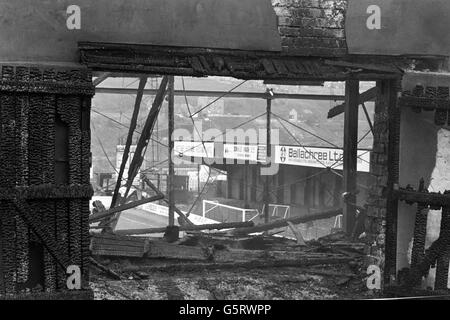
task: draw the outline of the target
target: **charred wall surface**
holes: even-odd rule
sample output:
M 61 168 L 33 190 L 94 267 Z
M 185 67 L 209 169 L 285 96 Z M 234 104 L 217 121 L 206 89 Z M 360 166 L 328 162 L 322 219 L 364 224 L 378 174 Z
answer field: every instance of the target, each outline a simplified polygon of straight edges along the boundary
M 0 296 L 28 294 L 53 293 L 66 291 L 66 268 L 70 265 L 78 265 L 81 269 L 85 286 L 88 279 L 89 239 L 88 229 L 89 200 L 93 194 L 89 179 L 90 165 L 90 103 L 93 92 L 90 73 L 86 70 L 72 70 L 56 68 L 1 65 L 0 70 L 0 203 Z

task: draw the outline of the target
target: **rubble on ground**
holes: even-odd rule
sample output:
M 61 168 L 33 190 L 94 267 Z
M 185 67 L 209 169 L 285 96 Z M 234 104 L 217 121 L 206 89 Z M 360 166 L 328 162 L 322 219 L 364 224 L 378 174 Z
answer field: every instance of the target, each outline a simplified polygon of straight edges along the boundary
M 253 299 L 272 300 L 280 300 L 349 299 L 362 298 L 368 295 L 362 265 L 364 244 L 350 241 L 341 233 L 335 234 L 300 245 L 295 241 L 281 237 L 265 235 L 238 237 L 221 234 L 188 233 L 188 235 L 175 243 L 168 243 L 163 240 L 112 235 L 95 235 L 92 239 L 91 248 L 96 264 L 92 264 L 91 285 L 97 300 L 249 300 Z

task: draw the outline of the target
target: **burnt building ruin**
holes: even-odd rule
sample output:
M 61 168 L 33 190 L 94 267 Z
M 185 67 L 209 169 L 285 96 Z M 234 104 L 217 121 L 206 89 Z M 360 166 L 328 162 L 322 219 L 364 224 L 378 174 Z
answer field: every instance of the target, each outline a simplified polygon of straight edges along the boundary
M 359 81 L 376 81 L 375 103 L 374 142 L 370 173 L 375 181 L 368 195 L 366 226 L 366 267 L 377 266 L 381 269 L 383 290 L 418 290 L 423 277 L 436 265 L 435 291 L 446 290 L 448 281 L 450 230 L 448 218 L 450 202 L 449 190 L 429 191 L 438 152 L 438 131 L 450 125 L 450 103 L 447 58 L 439 51 L 436 55 L 411 48 L 411 52 L 399 53 L 364 52 L 356 54 L 349 50 L 358 39 L 348 37 L 347 29 L 355 25 L 354 13 L 359 7 L 353 7 L 346 1 L 308 0 L 236 0 L 222 5 L 222 10 L 258 8 L 249 25 L 246 13 L 234 20 L 231 15 L 221 16 L 216 26 L 207 31 L 212 35 L 203 37 L 202 24 L 210 23 L 205 12 L 217 17 L 221 15 L 205 3 L 197 5 L 192 1 L 187 1 L 184 7 L 177 7 L 176 1 L 166 1 L 168 10 L 186 27 L 168 32 L 164 21 L 146 18 L 145 26 L 118 19 L 119 33 L 114 33 L 116 21 L 106 21 L 106 16 L 99 22 L 107 32 L 92 37 L 81 29 L 75 37 L 68 30 L 28 32 L 25 25 L 17 27 L 1 22 L 0 39 L 6 39 L 0 46 L 1 69 L 0 80 L 0 182 L 0 295 L 5 297 L 42 295 L 86 298 L 90 296 L 88 267 L 90 255 L 89 216 L 89 201 L 93 192 L 89 183 L 90 159 L 90 101 L 95 92 L 92 74 L 102 77 L 120 74 L 206 77 L 221 76 L 252 80 L 301 81 L 346 81 L 345 103 L 341 111 L 345 113 L 344 174 L 343 186 L 350 195 L 344 204 L 345 228 L 349 233 L 355 224 L 357 121 L 359 105 L 365 101 L 359 89 Z M 428 210 L 441 211 L 440 237 L 425 251 Z M 71 264 L 81 267 L 84 290 L 68 291 L 66 270 Z M 19 22 L 23 22 L 25 13 L 2 4 L 0 10 L 5 10 Z M 131 12 L 151 12 L 143 1 L 133 1 Z M 56 47 L 48 47 L 38 39 L 61 39 Z M 407 249 L 413 237 L 411 267 L 407 262 Z M 199 18 L 199 26 L 188 25 L 192 15 Z M 114 1 L 110 7 L 121 9 L 120 1 Z M 227 39 L 217 40 L 216 34 L 227 34 Z M 20 6 L 23 1 L 10 1 L 9 5 Z M 37 19 L 30 22 L 31 27 L 41 24 Z M 448 170 L 448 165 L 441 161 L 442 170 Z M 157 30 L 147 38 L 146 32 L 153 29 Z M 62 19 L 51 17 L 57 25 Z M 80 0 L 81 12 L 85 1 Z M 87 30 L 92 21 L 86 20 Z

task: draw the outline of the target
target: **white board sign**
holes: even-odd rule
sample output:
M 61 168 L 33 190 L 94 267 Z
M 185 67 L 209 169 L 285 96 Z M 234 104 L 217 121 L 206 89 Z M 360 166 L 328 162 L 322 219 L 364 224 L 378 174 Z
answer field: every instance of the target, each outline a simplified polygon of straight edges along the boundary
M 224 158 L 226 159 L 241 160 L 259 162 L 264 162 L 266 158 L 266 146 L 249 145 L 245 145 L 225 144 L 224 147 Z
M 343 170 L 343 150 L 341 149 L 320 148 L 310 147 L 288 146 L 277 146 L 275 149 L 275 163 L 280 164 L 300 166 L 310 167 L 325 168 L 330 167 L 336 170 Z M 358 172 L 370 172 L 370 151 L 364 150 L 358 150 L 357 168 Z
M 258 146 L 254 145 L 243 145 L 225 144 L 224 147 L 224 158 L 227 159 L 241 160 L 252 161 L 257 161 L 258 151 Z
M 175 156 L 180 158 L 189 157 L 210 158 L 214 158 L 214 150 L 215 150 L 213 142 L 207 142 L 203 143 L 199 142 L 183 141 L 176 141 L 174 144 L 174 152 Z

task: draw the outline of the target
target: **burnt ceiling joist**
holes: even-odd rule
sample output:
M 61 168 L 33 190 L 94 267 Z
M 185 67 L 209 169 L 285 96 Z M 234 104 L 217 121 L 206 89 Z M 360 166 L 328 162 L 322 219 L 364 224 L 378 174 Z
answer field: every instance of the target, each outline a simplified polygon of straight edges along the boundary
M 158 46 L 93 43 L 79 43 L 81 62 L 94 71 L 98 71 L 141 74 L 203 77 L 208 76 L 222 76 L 248 80 L 325 81 L 344 81 L 349 79 L 368 80 L 396 79 L 400 78 L 404 70 L 412 66 L 426 68 L 434 68 L 435 60 L 423 60 L 419 61 L 404 57 L 360 57 L 350 56 L 331 59 L 316 57 L 293 56 L 280 53 L 253 51 L 225 50 Z

